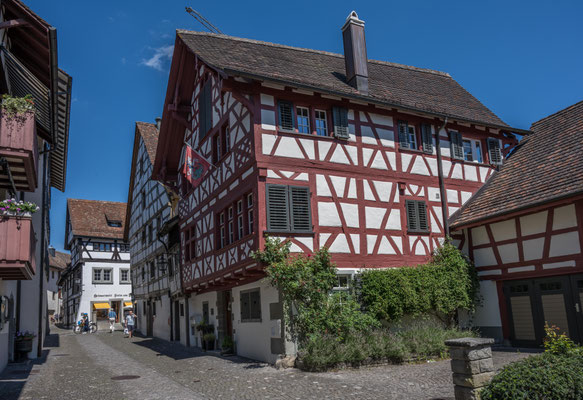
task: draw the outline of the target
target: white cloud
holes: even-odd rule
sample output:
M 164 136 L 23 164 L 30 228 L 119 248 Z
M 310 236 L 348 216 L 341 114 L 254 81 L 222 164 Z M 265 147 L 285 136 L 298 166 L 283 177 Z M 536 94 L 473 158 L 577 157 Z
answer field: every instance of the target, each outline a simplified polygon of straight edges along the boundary
M 163 71 L 163 66 L 168 59 L 169 61 L 172 57 L 174 47 L 173 45 L 165 46 L 154 48 L 154 52 L 153 56 L 148 59 L 143 59 L 140 64 L 150 67 L 159 71 Z

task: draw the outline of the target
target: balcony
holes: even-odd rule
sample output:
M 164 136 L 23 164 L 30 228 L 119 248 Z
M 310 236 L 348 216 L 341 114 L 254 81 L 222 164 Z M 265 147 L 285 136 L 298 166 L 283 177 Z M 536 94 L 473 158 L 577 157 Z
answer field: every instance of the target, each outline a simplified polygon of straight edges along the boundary
M 31 217 L 18 216 L 0 215 L 0 278 L 4 280 L 27 280 L 31 279 L 35 273 L 35 236 Z
M 34 191 L 37 186 L 37 173 L 38 151 L 37 139 L 34 114 L 30 112 L 22 114 L 12 115 L 0 114 L 0 188 L 5 189 L 10 189 L 14 191 Z

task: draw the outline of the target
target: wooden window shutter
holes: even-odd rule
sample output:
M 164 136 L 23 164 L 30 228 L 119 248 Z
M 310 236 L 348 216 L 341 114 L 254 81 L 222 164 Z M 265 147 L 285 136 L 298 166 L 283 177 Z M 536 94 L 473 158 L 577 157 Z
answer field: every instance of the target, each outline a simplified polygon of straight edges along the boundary
M 280 100 L 278 103 L 278 108 L 279 128 L 285 130 L 294 130 L 294 113 L 293 106 L 292 102 Z
M 249 292 L 249 318 L 253 320 L 260 320 L 261 318 L 261 309 L 260 296 L 260 292 L 259 290 L 255 290 L 251 292 Z
M 246 320 L 250 319 L 250 293 L 248 292 L 241 292 L 240 295 L 241 316 L 241 320 Z
M 334 136 L 339 139 L 349 139 L 350 137 L 349 129 L 348 124 L 348 109 L 341 107 L 333 107 L 332 110 L 334 129 Z
M 203 137 L 204 138 L 212 126 L 212 94 L 211 81 L 212 80 L 208 79 L 203 86 L 199 99 L 199 143 Z
M 427 212 L 427 208 L 425 202 L 423 201 L 417 201 L 418 226 L 420 231 L 428 231 L 429 227 L 428 222 Z
M 409 143 L 407 139 L 408 127 L 408 123 L 404 121 L 398 121 L 398 128 L 399 144 L 400 148 L 410 148 Z
M 412 200 L 406 200 L 405 204 L 406 204 L 407 219 L 408 231 L 417 231 L 419 230 L 417 214 L 417 209 L 416 202 Z
M 311 232 L 312 230 L 310 206 L 310 195 L 308 187 L 297 187 L 291 186 L 289 189 L 289 200 L 291 213 L 291 231 L 298 231 Z
M 290 227 L 289 220 L 289 202 L 287 186 L 270 184 L 266 185 L 267 217 L 267 228 L 269 231 L 288 232 Z
M 427 124 L 423 123 L 425 124 L 421 124 L 421 132 L 422 140 L 423 152 L 427 153 L 432 154 L 433 150 L 433 143 L 431 131 L 431 124 Z
M 500 147 L 500 143 L 498 139 L 492 138 L 488 138 L 487 140 L 489 159 L 490 159 L 490 163 L 494 165 L 502 165 L 503 158 L 502 155 Z
M 454 131 L 450 131 L 450 139 L 451 153 L 451 157 L 457 159 L 463 159 L 464 157 L 463 146 L 462 135 L 458 132 Z

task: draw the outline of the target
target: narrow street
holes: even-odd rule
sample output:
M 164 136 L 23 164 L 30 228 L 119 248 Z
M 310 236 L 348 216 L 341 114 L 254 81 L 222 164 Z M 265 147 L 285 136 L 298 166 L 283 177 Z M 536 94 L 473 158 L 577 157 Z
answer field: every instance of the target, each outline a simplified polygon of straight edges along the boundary
M 137 337 L 131 340 L 123 337 L 123 332 L 76 335 L 70 331 L 53 327 L 42 360 L 28 365 L 10 365 L 0 377 L 0 396 L 1 400 L 24 399 L 61 399 L 65 398 L 128 399 L 311 399 L 331 398 L 356 399 L 453 399 L 453 390 L 449 361 L 381 367 L 323 373 L 307 373 L 294 369 L 279 371 L 268 365 L 236 357 L 222 357 L 201 352 L 157 339 Z M 497 367 L 528 355 L 523 353 L 495 351 L 494 360 Z

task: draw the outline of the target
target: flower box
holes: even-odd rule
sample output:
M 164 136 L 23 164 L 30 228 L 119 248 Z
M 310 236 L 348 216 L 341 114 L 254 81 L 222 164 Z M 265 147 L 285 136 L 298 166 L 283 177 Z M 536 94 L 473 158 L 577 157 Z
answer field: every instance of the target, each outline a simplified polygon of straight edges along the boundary
M 0 214 L 0 278 L 4 280 L 31 280 L 35 273 L 35 236 L 30 213 L 16 214 L 5 212 Z
M 9 169 L 17 191 L 34 191 L 37 186 L 38 147 L 34 113 L 32 112 L 27 112 L 20 114 L 10 114 L 0 110 L 0 158 L 6 160 Z M 8 189 L 12 187 L 8 174 L 0 163 L 0 188 Z

